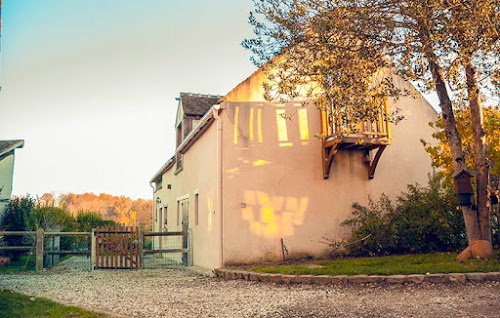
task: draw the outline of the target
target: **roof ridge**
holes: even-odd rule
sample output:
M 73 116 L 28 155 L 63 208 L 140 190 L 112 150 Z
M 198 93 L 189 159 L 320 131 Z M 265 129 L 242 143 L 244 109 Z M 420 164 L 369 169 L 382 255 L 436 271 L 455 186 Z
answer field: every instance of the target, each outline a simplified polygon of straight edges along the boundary
M 208 97 L 219 98 L 225 96 L 223 95 L 204 94 L 200 93 L 184 92 L 180 92 L 180 95 L 184 95 L 198 97 Z

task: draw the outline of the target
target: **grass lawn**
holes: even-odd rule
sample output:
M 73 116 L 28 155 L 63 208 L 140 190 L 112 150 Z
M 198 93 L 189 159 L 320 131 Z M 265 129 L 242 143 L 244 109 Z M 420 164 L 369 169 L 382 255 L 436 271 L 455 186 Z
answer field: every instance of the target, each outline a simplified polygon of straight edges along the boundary
M 252 268 L 252 271 L 268 273 L 273 273 L 303 275 L 307 274 L 316 275 L 356 275 L 360 274 L 371 275 L 416 274 L 439 273 L 489 272 L 494 271 L 500 271 L 500 251 L 494 251 L 492 259 L 487 261 L 476 259 L 469 260 L 463 263 L 457 262 L 455 259 L 458 254 L 454 253 L 443 253 L 412 255 L 357 258 L 349 258 L 334 260 L 326 260 L 308 261 L 287 265 L 264 266 Z
M 0 274 L 1 272 L 12 271 L 34 271 L 36 268 L 36 256 L 34 255 L 28 256 L 30 255 L 21 255 L 19 259 L 16 261 L 11 261 L 9 265 L 9 266 L 4 267 L 0 267 Z M 25 266 L 26 262 L 29 257 L 29 259 L 27 265 Z
M 9 265 L 9 266 L 4 267 L 0 267 L 0 273 L 3 272 L 13 272 L 32 271 L 36 270 L 36 256 L 34 255 L 28 255 L 24 254 L 26 255 L 21 255 L 19 259 L 16 261 L 11 261 Z M 65 255 L 61 257 L 59 262 L 61 262 L 74 256 L 72 255 Z M 26 263 L 27 259 L 29 261 Z
M 35 301 L 29 301 L 29 296 L 17 293 L 11 293 L 8 291 L 0 291 L 0 318 L 38 318 L 49 317 L 60 318 L 65 317 L 88 318 L 97 318 L 112 317 L 106 314 L 87 311 L 77 307 L 67 306 L 42 298 L 36 298 Z

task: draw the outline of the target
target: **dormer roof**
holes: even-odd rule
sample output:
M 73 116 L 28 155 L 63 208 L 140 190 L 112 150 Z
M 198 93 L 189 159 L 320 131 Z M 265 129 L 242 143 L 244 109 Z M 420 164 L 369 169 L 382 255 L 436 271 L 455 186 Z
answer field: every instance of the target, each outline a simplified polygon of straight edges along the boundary
M 183 111 L 186 116 L 203 116 L 210 107 L 217 103 L 223 96 L 215 95 L 211 95 L 188 93 L 180 93 L 179 106 L 183 108 Z
M 24 145 L 24 140 L 0 140 L 0 157 L 4 155 L 17 148 L 22 148 Z

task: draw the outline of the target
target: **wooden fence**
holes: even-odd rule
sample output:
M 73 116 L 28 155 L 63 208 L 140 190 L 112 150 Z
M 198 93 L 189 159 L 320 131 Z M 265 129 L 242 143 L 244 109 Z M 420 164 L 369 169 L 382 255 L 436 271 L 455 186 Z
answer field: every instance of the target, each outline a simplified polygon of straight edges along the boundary
M 90 232 L 46 232 L 41 228 L 36 231 L 8 231 L 0 232 L 0 236 L 32 236 L 36 237 L 34 246 L 0 246 L 0 251 L 18 250 L 23 251 L 30 251 L 34 249 L 36 252 L 36 270 L 40 270 L 43 269 L 43 258 L 44 254 L 53 254 L 66 255 L 71 254 L 75 255 L 82 254 L 88 254 L 88 251 L 71 250 L 67 250 L 49 251 L 44 252 L 44 241 L 45 237 L 58 237 L 81 236 L 90 236 L 93 234 Z
M 92 255 L 95 255 L 95 265 L 92 261 L 92 267 L 96 269 L 131 269 L 136 270 L 140 268 L 140 261 L 142 258 L 142 238 L 140 237 L 140 233 L 137 227 L 123 227 L 100 227 L 93 231 L 93 236 L 92 240 L 94 248 L 93 249 Z
M 43 254 L 76 255 L 91 255 L 91 269 L 131 269 L 135 270 L 143 268 L 143 260 L 145 254 L 158 254 L 181 253 L 183 258 L 182 265 L 187 266 L 192 265 L 192 260 L 190 242 L 188 233 L 180 232 L 147 232 L 143 233 L 136 227 L 121 227 L 100 227 L 89 232 L 45 232 L 43 228 L 36 231 L 0 231 L 0 236 L 33 236 L 34 245 L 29 246 L 0 246 L 0 251 L 18 250 L 21 251 L 35 251 L 36 257 L 36 270 L 43 270 Z M 72 236 L 89 237 L 91 244 L 91 250 L 68 250 L 44 251 L 44 245 L 45 237 L 69 237 Z M 179 235 L 182 239 L 182 247 L 172 248 L 148 249 L 143 249 L 144 237 L 170 237 Z

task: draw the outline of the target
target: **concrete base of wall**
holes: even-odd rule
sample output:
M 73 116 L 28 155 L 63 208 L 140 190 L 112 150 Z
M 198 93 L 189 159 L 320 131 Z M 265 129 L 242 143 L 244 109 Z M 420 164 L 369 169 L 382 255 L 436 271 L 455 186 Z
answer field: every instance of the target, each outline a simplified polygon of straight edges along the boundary
M 190 267 L 186 267 L 186 269 L 195 273 L 201 275 L 209 277 L 216 277 L 215 271 L 211 269 L 203 268 L 205 267 L 195 266 L 188 266 Z
M 299 283 L 303 284 L 326 285 L 344 285 L 353 284 L 357 285 L 368 284 L 420 284 L 424 283 L 443 284 L 455 283 L 462 284 L 469 282 L 500 281 L 500 272 L 480 273 L 464 273 L 434 274 L 422 275 L 418 274 L 408 275 L 389 275 L 385 276 L 379 275 L 355 275 L 351 276 L 343 275 L 338 275 L 334 276 L 330 275 L 293 275 L 273 274 L 244 271 L 224 269 L 216 269 L 214 272 L 216 277 L 227 279 L 239 279 L 282 284 Z

